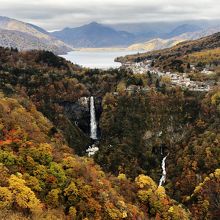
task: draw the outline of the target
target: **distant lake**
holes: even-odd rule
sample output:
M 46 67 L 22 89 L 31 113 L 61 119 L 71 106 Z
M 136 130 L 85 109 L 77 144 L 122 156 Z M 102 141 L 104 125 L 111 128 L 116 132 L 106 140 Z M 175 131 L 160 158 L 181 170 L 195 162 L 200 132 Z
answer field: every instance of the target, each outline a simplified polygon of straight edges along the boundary
M 65 55 L 62 55 L 63 58 L 72 62 L 72 63 L 80 65 L 84 67 L 93 68 L 107 69 L 108 68 L 116 68 L 120 67 L 121 64 L 117 62 L 113 62 L 116 57 L 125 56 L 125 55 L 138 53 L 138 51 L 115 50 L 111 51 L 104 51 L 99 50 L 101 51 L 72 51 Z

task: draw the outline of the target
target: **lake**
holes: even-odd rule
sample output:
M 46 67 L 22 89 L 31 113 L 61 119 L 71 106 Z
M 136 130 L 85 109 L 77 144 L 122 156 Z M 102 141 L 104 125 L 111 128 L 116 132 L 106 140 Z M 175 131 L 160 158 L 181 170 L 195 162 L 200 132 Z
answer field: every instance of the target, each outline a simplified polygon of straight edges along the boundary
M 134 54 L 138 52 L 138 51 L 115 50 L 111 51 L 107 50 L 106 51 L 102 50 L 97 51 L 93 50 L 95 51 L 72 51 L 65 55 L 60 56 L 64 58 L 67 60 L 71 61 L 72 63 L 80 65 L 84 67 L 93 68 L 107 69 L 110 68 L 117 68 L 121 66 L 121 64 L 117 62 L 113 62 L 116 57 L 124 56 L 130 54 Z

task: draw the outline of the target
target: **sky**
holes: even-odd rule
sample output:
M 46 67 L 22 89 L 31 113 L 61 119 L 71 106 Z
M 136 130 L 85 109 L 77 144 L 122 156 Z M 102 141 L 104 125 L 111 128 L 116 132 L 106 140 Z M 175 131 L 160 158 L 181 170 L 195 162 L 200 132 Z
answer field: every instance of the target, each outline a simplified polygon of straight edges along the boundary
M 58 30 L 67 27 L 74 27 L 94 21 L 107 24 L 126 23 L 151 22 L 164 21 L 173 21 L 207 19 L 220 19 L 220 0 L 21 0 L 0 0 L 0 15 L 9 17 L 35 24 L 44 28 L 47 30 Z

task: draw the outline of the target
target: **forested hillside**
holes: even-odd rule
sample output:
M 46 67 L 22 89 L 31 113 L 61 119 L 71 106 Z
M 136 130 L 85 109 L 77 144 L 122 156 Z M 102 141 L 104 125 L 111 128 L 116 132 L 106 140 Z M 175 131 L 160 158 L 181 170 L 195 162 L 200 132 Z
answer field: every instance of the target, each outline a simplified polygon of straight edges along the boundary
M 219 57 L 220 39 L 220 32 L 212 35 L 195 40 L 180 43 L 175 46 L 166 49 L 153 51 L 151 52 L 133 55 L 129 55 L 125 57 L 121 57 L 116 60 L 123 63 L 128 62 L 140 62 L 148 60 L 154 60 L 154 66 L 166 71 L 176 71 L 180 72 L 189 71 L 189 69 L 187 65 L 188 63 L 193 64 L 196 66 L 203 67 L 206 65 L 215 66 L 219 65 L 219 61 L 218 57 Z M 215 53 L 216 56 L 211 56 L 212 53 Z M 200 54 L 203 57 L 199 57 Z M 199 59 L 194 59 L 197 57 Z
M 23 97 L 7 98 L 1 93 L 0 104 L 0 132 L 1 136 L 0 165 L 1 174 L 0 187 L 0 195 L 1 199 L 0 206 L 1 210 L 0 219 L 19 219 L 58 219 L 147 219 L 151 216 L 177 217 L 184 215 L 186 220 L 190 214 L 166 195 L 163 187 L 158 188 L 155 182 L 149 177 L 142 175 L 136 178 L 135 182 L 131 182 L 122 174 L 117 177 L 107 175 L 90 158 L 76 156 L 66 144 L 65 140 L 60 132 L 53 132 L 53 124 L 46 119 L 41 113 L 37 112 L 32 103 Z M 145 203 L 150 199 L 149 204 Z M 170 212 L 171 209 L 176 212 Z
M 19 52 L 17 50 L 0 48 L 0 86 L 1 90 L 0 103 L 0 205 L 1 212 L 0 219 L 92 219 L 96 220 L 125 219 L 173 219 L 218 219 L 220 214 L 220 193 L 219 189 L 220 177 L 220 90 L 217 83 L 210 92 L 192 92 L 176 87 L 166 87 L 165 83 L 151 73 L 134 75 L 125 69 L 96 70 L 84 69 L 48 52 L 43 51 Z M 98 141 L 90 139 L 90 110 L 88 104 L 83 99 L 94 95 L 95 101 L 96 116 L 98 123 Z M 162 173 L 161 162 L 166 155 L 166 181 L 162 186 L 158 186 Z M 86 150 L 93 143 L 100 149 L 92 158 L 88 157 Z

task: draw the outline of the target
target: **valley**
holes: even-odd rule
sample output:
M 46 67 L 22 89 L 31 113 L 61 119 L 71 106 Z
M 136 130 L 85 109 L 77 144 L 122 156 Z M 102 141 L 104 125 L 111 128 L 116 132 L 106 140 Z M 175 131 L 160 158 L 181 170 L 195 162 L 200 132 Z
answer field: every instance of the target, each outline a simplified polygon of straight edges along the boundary
M 138 19 L 140 14 L 147 9 L 162 17 L 168 17 L 172 7 L 155 9 L 154 5 L 143 7 L 138 10 L 134 4 L 128 1 L 125 5 L 120 2 L 102 3 L 85 6 L 83 1 L 77 3 L 59 4 L 54 0 L 52 9 L 44 11 L 49 2 L 32 4 L 33 11 L 23 2 L 18 8 L 24 8 L 25 17 L 30 14 L 29 20 L 48 26 L 45 30 L 36 25 L 7 17 L 0 16 L 0 220 L 171 220 L 218 220 L 220 215 L 220 43 L 219 20 L 211 19 L 177 20 L 173 18 L 167 21 L 150 20 L 143 22 Z M 125 16 L 125 9 L 129 9 L 129 19 L 118 18 Z M 108 18 L 113 6 L 115 17 Z M 86 22 L 93 17 L 101 22 Z M 98 14 L 96 7 L 101 6 Z M 136 10 L 138 15 L 132 14 Z M 134 22 L 129 23 L 132 17 Z
M 23 214 L 26 209 L 30 210 L 32 216 L 41 215 L 34 211 L 38 208 L 42 210 L 41 204 L 47 204 L 50 212 L 43 215 L 58 215 L 51 208 L 58 207 L 60 215 L 75 216 L 86 215 L 95 220 L 99 215 L 101 219 L 112 219 L 135 218 L 145 219 L 159 216 L 164 220 L 168 215 L 170 219 L 184 217 L 184 219 L 196 218 L 200 219 L 204 214 L 214 219 L 218 216 L 218 211 L 211 195 L 218 192 L 219 174 L 219 85 L 219 74 L 206 74 L 206 78 L 201 78 L 201 83 L 205 84 L 211 80 L 216 82 L 209 88 L 197 86 L 195 78 L 205 70 L 194 63 L 199 54 L 192 55 L 190 66 L 191 70 L 186 74 L 178 71 L 167 73 L 158 65 L 157 56 L 151 61 L 143 59 L 145 54 L 140 54 L 140 59 L 135 54 L 135 62 L 133 56 L 118 59 L 131 61 L 123 63 L 122 67 L 115 69 L 95 69 L 83 68 L 49 52 L 43 51 L 19 52 L 17 50 L 0 48 L 0 55 L 1 59 L 0 82 L 2 91 L 1 106 L 2 133 L 0 159 L 3 169 L 9 170 L 4 175 L 5 179 L 12 178 L 16 181 L 25 181 L 29 190 L 38 198 L 32 211 L 32 206 L 24 207 L 18 203 Z M 214 50 L 212 54 L 217 54 L 218 42 L 211 39 L 218 39 L 218 34 L 208 37 L 209 41 L 201 45 L 206 50 Z M 0 190 L 6 190 L 9 194 L 14 186 L 2 183 Z M 209 205 L 205 212 L 201 212 L 201 205 L 209 200 Z M 185 43 L 192 48 L 203 40 Z M 28 178 L 34 178 L 40 188 L 35 188 Z M 195 82 L 195 89 L 187 88 L 186 82 L 191 84 Z M 18 161 L 24 161 L 26 157 L 30 161 L 26 164 L 19 165 Z M 98 196 L 107 194 L 111 196 L 103 200 Z M 12 203 L 14 196 L 9 201 L 4 198 L 9 203 L 4 203 L 4 207 Z M 76 190 L 77 196 L 72 197 L 72 190 Z M 39 176 L 42 167 L 46 173 Z M 18 172 L 24 174 L 20 177 L 14 175 Z M 100 207 L 106 207 L 110 203 L 112 208 L 106 209 Z M 94 210 L 88 213 L 83 207 Z M 112 209 L 117 210 L 117 214 L 112 215 Z M 170 212 L 170 208 L 176 210 L 175 214 Z M 67 207 L 68 211 L 62 210 L 62 206 Z M 15 214 L 19 215 L 19 210 L 15 209 Z M 205 189 L 211 192 L 207 196 Z M 178 45 L 168 50 L 173 51 Z M 18 117 L 20 111 L 24 116 Z M 24 133 L 29 139 L 23 138 Z M 89 189 L 90 194 L 84 194 Z M 172 64 L 170 70 L 174 71 Z M 217 65 L 213 71 L 217 71 Z M 99 191 L 97 196 L 97 186 Z

